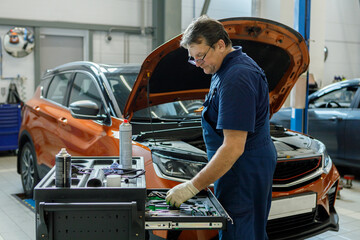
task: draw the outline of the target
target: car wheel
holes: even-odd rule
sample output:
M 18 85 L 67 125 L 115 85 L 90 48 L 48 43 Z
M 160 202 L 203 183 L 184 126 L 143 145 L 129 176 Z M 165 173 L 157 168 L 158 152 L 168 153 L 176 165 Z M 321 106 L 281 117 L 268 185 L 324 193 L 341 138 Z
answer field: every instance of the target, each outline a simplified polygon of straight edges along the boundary
M 39 181 L 36 165 L 37 164 L 35 151 L 32 145 L 28 142 L 22 147 L 21 151 L 20 160 L 21 180 L 24 191 L 24 194 L 28 197 L 32 197 L 33 195 L 33 190 L 36 185 Z

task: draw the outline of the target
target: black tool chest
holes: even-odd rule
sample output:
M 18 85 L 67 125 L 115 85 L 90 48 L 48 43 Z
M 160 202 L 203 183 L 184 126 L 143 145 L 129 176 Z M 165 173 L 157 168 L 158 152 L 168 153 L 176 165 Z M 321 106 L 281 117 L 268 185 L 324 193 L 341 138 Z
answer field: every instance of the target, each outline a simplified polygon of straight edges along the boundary
M 145 230 L 174 230 L 197 229 L 225 229 L 228 220 L 228 216 L 211 191 L 201 191 L 198 195 L 184 203 L 178 210 L 166 205 L 164 198 L 168 189 L 146 189 L 145 175 L 143 174 L 144 162 L 142 157 L 133 157 L 133 168 L 138 170 L 122 175 L 121 187 L 106 187 L 106 178 L 100 187 L 87 187 L 91 171 L 102 169 L 107 174 L 109 168 L 118 162 L 118 157 L 72 157 L 72 184 L 70 188 L 55 188 L 55 167 L 47 174 L 35 188 L 34 197 L 36 204 L 36 239 L 47 239 L 51 240 L 64 239 L 89 239 L 145 239 Z

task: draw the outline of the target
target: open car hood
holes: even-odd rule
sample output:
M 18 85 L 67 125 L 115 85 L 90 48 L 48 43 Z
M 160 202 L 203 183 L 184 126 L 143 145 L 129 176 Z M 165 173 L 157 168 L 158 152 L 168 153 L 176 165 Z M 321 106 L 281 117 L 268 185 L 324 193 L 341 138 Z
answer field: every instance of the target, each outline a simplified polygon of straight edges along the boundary
M 242 46 L 244 52 L 254 59 L 265 72 L 269 85 L 270 107 L 270 115 L 276 112 L 280 109 L 300 75 L 307 70 L 309 63 L 309 53 L 305 42 L 301 34 L 291 28 L 280 23 L 265 19 L 257 18 L 232 18 L 221 20 L 232 41 L 233 46 Z M 203 99 L 208 92 L 212 75 L 206 75 L 202 69 L 188 63 L 188 51 L 180 46 L 182 34 L 165 43 L 156 49 L 146 58 L 141 67 L 141 69 L 129 96 L 123 112 L 125 118 L 131 119 L 134 112 L 147 107 L 164 103 L 184 100 Z

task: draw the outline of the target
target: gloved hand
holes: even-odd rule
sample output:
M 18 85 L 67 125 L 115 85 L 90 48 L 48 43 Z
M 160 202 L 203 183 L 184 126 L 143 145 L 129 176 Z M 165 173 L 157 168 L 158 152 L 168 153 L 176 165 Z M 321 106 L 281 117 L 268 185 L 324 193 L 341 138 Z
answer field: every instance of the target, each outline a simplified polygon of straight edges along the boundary
M 171 205 L 175 205 L 176 207 L 180 207 L 181 204 L 194 196 L 200 191 L 195 187 L 194 186 L 191 181 L 187 181 L 187 182 L 180 184 L 174 187 L 167 192 L 166 201 L 168 203 Z

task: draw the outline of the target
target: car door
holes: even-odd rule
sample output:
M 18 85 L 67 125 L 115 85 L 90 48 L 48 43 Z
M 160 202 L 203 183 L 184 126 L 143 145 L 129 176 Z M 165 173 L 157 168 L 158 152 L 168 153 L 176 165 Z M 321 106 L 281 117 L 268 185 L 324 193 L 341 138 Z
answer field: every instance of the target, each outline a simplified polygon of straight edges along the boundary
M 74 156 L 111 156 L 118 155 L 118 138 L 115 139 L 113 129 L 115 132 L 119 130 L 114 126 L 119 124 L 118 120 L 112 119 L 112 126 L 107 126 L 100 121 L 76 119 L 72 117 L 69 108 L 63 116 L 64 120 L 59 127 L 59 136 L 63 143 L 63 147 L 66 147 L 69 153 Z M 104 101 L 102 94 L 94 77 L 89 72 L 76 72 L 70 91 L 68 105 L 69 105 L 73 102 L 81 100 L 90 100 L 96 103 L 101 111 L 104 111 Z
M 308 126 L 308 133 L 323 142 L 326 146 L 328 151 L 333 158 L 339 159 L 344 157 L 345 151 L 345 128 L 348 116 L 352 109 L 352 103 L 357 88 L 347 87 L 343 87 L 326 93 L 320 96 L 309 104 L 308 117 L 309 121 Z
M 44 100 L 44 104 L 37 106 L 39 114 L 36 121 L 38 122 L 37 126 L 41 135 L 33 136 L 35 143 L 39 143 L 39 146 L 34 146 L 41 151 L 37 151 L 39 155 L 38 158 L 39 163 L 42 163 L 50 167 L 54 166 L 55 160 L 55 156 L 60 150 L 63 146 L 61 139 L 58 138 L 59 132 L 59 124 L 62 120 L 63 113 L 67 111 L 64 105 L 65 97 L 72 75 L 71 71 L 66 73 L 60 73 L 55 75 L 50 83 Z
M 347 116 L 345 127 L 345 140 L 344 144 L 345 148 L 344 160 L 344 164 L 349 165 L 353 165 L 359 167 L 360 163 L 360 150 L 359 146 L 360 140 L 360 89 L 358 88 L 355 96 L 353 101 L 353 105 Z

